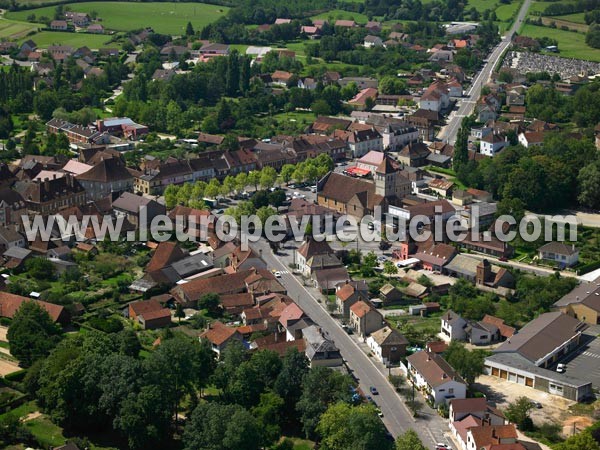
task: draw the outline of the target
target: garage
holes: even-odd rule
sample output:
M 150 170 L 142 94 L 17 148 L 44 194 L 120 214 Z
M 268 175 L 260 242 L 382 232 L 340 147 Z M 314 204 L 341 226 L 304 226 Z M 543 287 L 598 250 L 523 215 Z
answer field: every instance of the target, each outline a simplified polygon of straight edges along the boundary
M 532 378 L 526 377 L 525 380 L 525 385 L 529 387 L 533 387 L 534 385 L 534 380 Z
M 509 373 L 508 376 L 508 380 L 512 382 L 517 382 L 517 378 L 516 374 L 512 373 Z
M 519 384 L 520 384 L 524 385 L 525 383 L 525 377 L 521 375 L 518 375 L 517 382 Z
M 500 370 L 498 368 L 494 367 L 492 367 L 491 371 L 491 375 L 497 377 L 499 377 Z
M 503 370 L 500 370 L 500 378 L 505 379 L 507 379 L 508 375 L 507 371 Z

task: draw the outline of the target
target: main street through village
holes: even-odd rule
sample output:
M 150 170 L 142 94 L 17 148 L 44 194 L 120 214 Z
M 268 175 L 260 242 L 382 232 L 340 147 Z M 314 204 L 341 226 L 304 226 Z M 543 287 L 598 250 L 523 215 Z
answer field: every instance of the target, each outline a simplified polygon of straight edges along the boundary
M 530 6 L 532 0 L 525 0 L 522 5 L 517 16 L 510 29 L 504 36 L 501 42 L 493 49 L 481 71 L 474 78 L 471 87 L 467 92 L 467 97 L 460 100 L 458 110 L 451 113 L 446 126 L 440 132 L 437 137 L 439 140 L 454 144 L 459 129 L 463 118 L 472 114 L 476 103 L 480 96 L 483 85 L 489 81 L 492 72 L 498 64 L 506 50 L 509 46 L 514 33 L 518 31 L 524 21 Z
M 445 420 L 421 401 L 422 406 L 418 419 L 413 418 L 412 414 L 399 395 L 387 380 L 387 370 L 382 365 L 378 366 L 365 352 L 342 328 L 340 323 L 333 319 L 324 306 L 320 303 L 315 290 L 305 287 L 300 278 L 292 274 L 288 265 L 292 261 L 293 250 L 283 250 L 282 254 L 274 255 L 266 241 L 262 239 L 251 246 L 261 254 L 268 267 L 280 271 L 282 275 L 280 281 L 286 289 L 289 295 L 327 334 L 340 350 L 347 365 L 358 381 L 362 391 L 366 393 L 372 385 L 378 390 L 379 395 L 372 397 L 384 415 L 382 419 L 391 434 L 395 437 L 410 428 L 415 429 L 428 448 L 434 448 L 436 443 L 446 443 L 450 445 L 452 441 L 444 435 L 449 431 Z
M 275 255 L 266 241 L 262 239 L 252 245 L 255 251 L 259 251 L 268 266 L 281 272 L 281 281 L 288 293 L 313 320 L 319 324 L 340 350 L 348 367 L 352 372 L 363 392 L 369 392 L 370 387 L 374 386 L 380 394 L 374 399 L 383 414 L 383 421 L 391 434 L 395 437 L 409 429 L 414 429 L 429 449 L 437 443 L 445 443 L 451 446 L 451 439 L 447 438 L 448 428 L 446 422 L 436 411 L 423 404 L 416 419 L 414 418 L 404 401 L 387 380 L 388 370 L 371 359 L 357 342 L 344 331 L 340 323 L 330 316 L 315 289 L 304 285 L 301 279 L 291 272 L 289 265 L 292 261 L 292 250 L 282 255 Z M 463 117 L 471 114 L 481 93 L 482 86 L 488 81 L 493 70 L 510 44 L 512 36 L 520 27 L 528 11 L 531 0 L 525 0 L 511 28 L 506 34 L 499 45 L 494 48 L 483 68 L 474 79 L 465 99 L 461 100 L 458 110 L 451 115 L 447 125 L 437 137 L 442 140 L 454 143 Z

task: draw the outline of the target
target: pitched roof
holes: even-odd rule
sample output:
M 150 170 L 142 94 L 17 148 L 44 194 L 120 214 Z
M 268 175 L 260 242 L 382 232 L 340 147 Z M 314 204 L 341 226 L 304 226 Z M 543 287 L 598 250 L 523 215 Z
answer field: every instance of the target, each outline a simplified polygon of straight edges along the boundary
M 454 413 L 469 413 L 483 411 L 487 409 L 487 398 L 469 398 L 467 399 L 454 399 L 450 400 L 450 405 Z
M 517 333 L 511 337 L 500 346 L 494 350 L 494 353 L 517 353 L 533 363 L 543 358 L 585 329 L 587 325 L 572 317 L 560 312 L 550 312 L 541 315 L 527 324 Z
M 162 305 L 156 300 L 150 299 L 151 300 L 139 301 L 130 302 L 129 306 L 133 311 L 136 316 L 163 309 Z
M 179 260 L 183 259 L 186 255 L 177 243 L 166 241 L 168 242 L 160 242 L 151 259 L 146 268 L 146 272 L 151 273 L 162 269 Z
M 457 252 L 456 248 L 448 244 L 438 243 L 427 249 L 420 250 L 414 256 L 423 262 L 438 266 L 442 266 L 446 264 L 455 256 Z
M 209 327 L 200 337 L 209 340 L 212 344 L 217 345 L 221 345 L 234 336 L 239 333 L 235 328 L 229 327 L 218 321 L 214 321 Z
M 444 384 L 452 380 L 465 384 L 464 380 L 456 372 L 445 360 L 444 358 L 439 355 L 423 351 L 419 351 L 407 357 L 407 359 L 410 363 L 421 375 L 427 382 L 433 388 Z
M 86 172 L 76 176 L 78 180 L 108 183 L 117 181 L 134 179 L 133 177 L 126 167 L 124 162 L 118 158 L 102 159 L 99 163 Z
M 508 338 L 512 337 L 516 332 L 515 328 L 512 327 L 505 324 L 503 319 L 490 315 L 486 314 L 482 320 L 483 323 L 491 324 L 496 326 L 503 337 Z
M 0 292 L 0 316 L 3 317 L 12 318 L 23 303 L 29 301 L 34 301 L 46 310 L 54 322 L 57 322 L 64 310 L 63 306 L 41 301 L 35 300 L 25 297 L 5 292 Z
M 381 346 L 384 345 L 407 345 L 409 342 L 404 336 L 394 329 L 388 326 L 386 326 L 372 333 L 370 337 L 378 344 Z
M 282 311 L 280 316 L 279 321 L 284 328 L 288 328 L 288 322 L 292 321 L 296 321 L 306 316 L 303 310 L 295 303 L 291 303 Z
M 350 311 L 356 315 L 357 317 L 361 318 L 367 315 L 370 311 L 374 310 L 374 308 L 369 304 L 361 300 L 359 300 L 350 307 Z
M 570 256 L 575 254 L 579 252 L 579 248 L 576 248 L 574 244 L 570 245 L 560 242 L 553 241 L 548 243 L 538 248 L 538 252 L 548 252 L 557 254 L 562 255 Z
M 343 302 L 344 302 L 350 298 L 356 291 L 355 287 L 352 284 L 348 283 L 344 285 L 344 286 L 337 290 L 335 295 Z
M 479 449 L 489 445 L 500 444 L 502 439 L 514 439 L 518 438 L 516 428 L 512 423 L 508 425 L 493 425 L 474 427 L 470 428 L 469 430 L 473 437 L 475 443 L 475 447 Z
M 307 237 L 304 243 L 298 248 L 297 252 L 301 255 L 307 260 L 316 255 L 330 254 L 334 252 L 326 240 L 317 241 L 312 237 Z

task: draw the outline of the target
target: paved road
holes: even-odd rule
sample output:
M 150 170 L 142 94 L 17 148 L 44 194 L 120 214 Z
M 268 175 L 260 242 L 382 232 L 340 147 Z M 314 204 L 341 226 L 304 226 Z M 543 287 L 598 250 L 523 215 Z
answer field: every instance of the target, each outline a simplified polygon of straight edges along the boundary
M 283 258 L 273 255 L 267 243 L 263 240 L 252 245 L 255 250 L 262 250 L 262 257 L 270 268 L 282 271 L 281 283 L 286 287 L 288 293 L 311 318 L 320 325 L 340 350 L 345 360 L 357 379 L 363 392 L 368 393 L 370 385 L 376 387 L 380 394 L 373 397 L 384 415 L 382 420 L 392 435 L 395 437 L 411 428 L 416 430 L 426 447 L 432 449 L 437 442 L 451 443 L 443 434 L 448 431 L 447 423 L 429 408 L 424 407 L 425 417 L 415 420 L 399 396 L 387 381 L 384 369 L 377 366 L 356 343 L 329 314 L 310 291 L 289 270 L 285 263 Z
M 451 113 L 446 126 L 440 132 L 437 137 L 441 140 L 454 144 L 459 129 L 463 118 L 472 114 L 475 105 L 480 96 L 483 85 L 487 83 L 490 78 L 492 72 L 498 63 L 502 55 L 511 43 L 512 36 L 520 27 L 524 20 L 530 6 L 532 0 L 525 0 L 512 27 L 505 35 L 500 43 L 493 50 L 488 57 L 488 61 L 474 79 L 471 87 L 467 93 L 467 97 L 460 100 L 459 109 Z

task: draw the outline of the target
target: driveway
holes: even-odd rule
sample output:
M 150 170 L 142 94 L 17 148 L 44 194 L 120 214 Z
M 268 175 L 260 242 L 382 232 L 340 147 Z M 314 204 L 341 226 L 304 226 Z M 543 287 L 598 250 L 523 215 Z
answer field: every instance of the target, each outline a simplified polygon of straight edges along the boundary
M 531 416 L 535 423 L 539 424 L 550 420 L 560 424 L 569 413 L 568 408 L 576 402 L 522 385 L 486 375 L 483 375 L 477 378 L 475 385 L 475 389 L 485 393 L 488 399 L 495 404 L 501 410 L 505 410 L 507 406 L 518 398 L 523 396 L 540 403 L 543 408 L 532 410 Z

